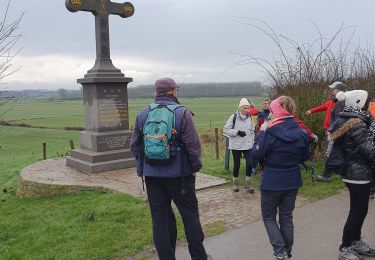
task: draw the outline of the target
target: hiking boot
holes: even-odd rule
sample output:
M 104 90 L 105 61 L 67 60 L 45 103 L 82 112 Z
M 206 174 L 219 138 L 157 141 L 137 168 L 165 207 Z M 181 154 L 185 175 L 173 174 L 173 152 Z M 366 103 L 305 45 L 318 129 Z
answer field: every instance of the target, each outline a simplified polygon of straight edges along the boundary
M 363 258 L 359 256 L 356 252 L 349 248 L 345 247 L 344 247 L 339 250 L 338 260 L 363 260 Z
M 375 197 L 375 193 L 374 192 L 370 192 L 369 198 L 372 199 L 374 199 Z
M 234 192 L 239 192 L 239 191 L 238 179 L 237 178 L 233 178 L 233 182 L 232 189 Z
M 247 180 L 245 180 L 245 182 L 244 187 L 246 191 L 250 193 L 254 193 L 254 189 L 251 185 L 251 180 L 249 179 Z
M 331 182 L 331 181 L 330 177 L 326 177 L 321 175 L 318 175 L 314 177 L 315 180 L 321 182 L 327 183 Z
M 286 252 L 284 252 L 276 254 L 275 259 L 278 260 L 287 260 L 288 258 L 288 256 Z
M 373 249 L 367 244 L 361 240 L 357 241 L 353 241 L 352 243 L 352 246 L 350 248 L 357 253 L 362 255 L 371 256 L 375 256 L 375 249 Z

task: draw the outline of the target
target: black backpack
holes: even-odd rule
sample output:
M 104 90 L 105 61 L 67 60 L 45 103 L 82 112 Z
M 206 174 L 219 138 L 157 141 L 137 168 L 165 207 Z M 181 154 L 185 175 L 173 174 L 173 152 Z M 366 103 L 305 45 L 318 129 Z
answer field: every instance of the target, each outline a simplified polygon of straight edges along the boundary
M 331 172 L 335 172 L 343 176 L 345 175 L 345 169 L 347 165 L 347 163 L 352 155 L 356 152 L 357 148 L 348 155 L 350 156 L 346 156 L 345 150 L 343 148 L 343 140 L 338 140 L 334 142 L 327 159 L 326 161 L 326 165 L 325 166 L 327 171 Z

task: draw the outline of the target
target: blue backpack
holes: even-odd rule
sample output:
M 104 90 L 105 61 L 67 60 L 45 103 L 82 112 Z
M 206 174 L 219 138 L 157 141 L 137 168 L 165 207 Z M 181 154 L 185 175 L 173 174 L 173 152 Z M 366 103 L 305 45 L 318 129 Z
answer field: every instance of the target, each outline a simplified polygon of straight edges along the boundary
M 171 163 L 175 155 L 175 152 L 177 148 L 176 136 L 177 132 L 175 128 L 175 110 L 183 105 L 172 105 L 156 104 L 154 103 L 149 105 L 150 110 L 147 115 L 142 131 L 144 147 L 145 162 L 149 164 L 166 164 Z

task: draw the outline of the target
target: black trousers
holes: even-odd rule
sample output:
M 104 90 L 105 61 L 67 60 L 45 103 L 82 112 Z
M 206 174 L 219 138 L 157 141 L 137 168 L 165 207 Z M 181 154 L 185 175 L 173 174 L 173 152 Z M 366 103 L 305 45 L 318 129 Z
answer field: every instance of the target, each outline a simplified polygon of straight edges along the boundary
M 239 175 L 240 164 L 241 158 L 241 154 L 243 154 L 246 161 L 246 176 L 251 176 L 252 172 L 252 165 L 251 154 L 251 150 L 232 150 L 233 160 L 234 161 L 233 166 L 233 177 L 238 177 Z
M 350 247 L 353 241 L 357 241 L 361 239 L 361 230 L 368 211 L 369 197 L 371 183 L 365 184 L 358 184 L 346 183 L 347 188 L 348 187 L 350 195 L 350 209 L 348 217 L 344 227 L 341 247 Z
M 175 252 L 177 235 L 176 220 L 171 205 L 172 200 L 176 205 L 184 223 L 184 227 L 190 255 L 193 260 L 207 260 L 207 255 L 203 243 L 204 236 L 199 218 L 198 203 L 195 191 L 195 177 L 192 175 L 184 178 L 184 182 L 181 178 L 171 178 L 145 177 L 150 210 L 151 210 L 153 230 L 153 240 L 160 260 L 175 260 Z M 183 186 L 185 185 L 186 193 L 182 193 Z

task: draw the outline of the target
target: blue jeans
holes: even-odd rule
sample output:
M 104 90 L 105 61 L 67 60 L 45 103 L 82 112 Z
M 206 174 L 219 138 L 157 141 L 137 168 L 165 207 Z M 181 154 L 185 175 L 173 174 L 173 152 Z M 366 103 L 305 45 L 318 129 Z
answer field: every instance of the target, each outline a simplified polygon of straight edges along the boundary
M 199 218 L 198 203 L 195 191 L 195 177 L 191 175 L 184 178 L 171 178 L 149 177 L 145 177 L 150 210 L 151 210 L 153 230 L 153 239 L 160 260 L 175 260 L 176 239 L 177 237 L 176 220 L 171 205 L 172 199 L 177 207 L 183 221 L 190 254 L 193 260 L 207 260 L 207 255 L 203 243 L 204 236 Z M 182 194 L 183 185 L 187 192 Z
M 265 190 L 261 189 L 261 208 L 263 221 L 271 244 L 273 248 L 275 255 L 284 252 L 291 254 L 294 238 L 293 212 L 295 205 L 296 197 L 298 193 L 298 189 L 278 191 Z M 279 212 L 279 223 L 277 222 L 276 217 L 278 210 Z

